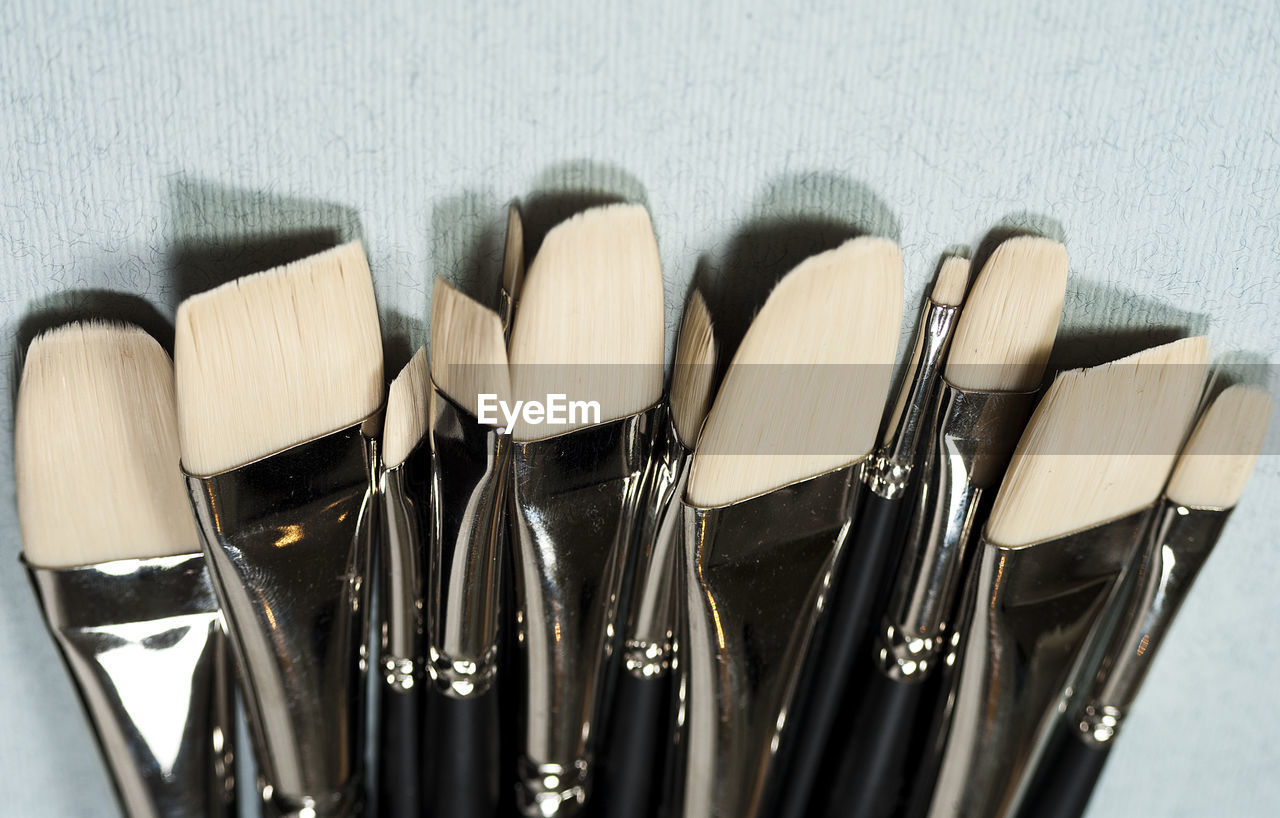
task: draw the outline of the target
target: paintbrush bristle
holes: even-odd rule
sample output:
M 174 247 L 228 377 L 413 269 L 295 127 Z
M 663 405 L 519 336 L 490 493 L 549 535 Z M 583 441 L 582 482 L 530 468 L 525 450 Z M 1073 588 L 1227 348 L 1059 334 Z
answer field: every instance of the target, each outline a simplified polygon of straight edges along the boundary
M 506 235 L 502 271 L 502 288 L 514 300 L 519 299 L 519 292 L 524 275 L 524 255 L 523 224 L 521 212 L 517 204 L 513 202 L 508 206 Z
M 464 295 L 441 278 L 436 280 L 433 295 L 431 329 L 431 376 L 436 386 L 453 401 L 474 416 L 478 415 L 479 395 L 484 394 L 496 395 L 496 400 L 509 401 L 511 392 L 506 350 L 501 320 L 497 314 Z
M 526 274 L 510 345 L 513 394 L 520 401 L 546 401 L 550 395 L 567 395 L 570 401 L 597 401 L 600 423 L 642 412 L 662 398 L 664 345 L 663 282 L 658 248 L 647 211 L 641 206 L 618 204 L 591 209 L 578 214 L 549 231 Z M 520 441 L 536 440 L 590 425 L 580 415 L 577 422 L 554 426 L 528 423 L 523 417 L 516 422 L 513 436 Z
M 701 292 L 695 291 L 686 308 L 677 342 L 670 397 L 671 410 L 676 434 L 682 445 L 690 449 L 694 447 L 711 402 L 717 350 L 710 313 Z
M 945 372 L 946 380 L 960 389 L 979 391 L 1021 392 L 1035 389 L 1043 376 L 1062 314 L 1068 266 L 1067 251 L 1061 243 L 1040 237 L 1020 236 L 1001 243 L 987 260 L 966 299 L 952 341 Z
M 986 531 L 987 540 L 1000 546 L 1017 547 L 1060 536 L 1134 513 L 1158 499 L 1192 419 L 1204 385 L 1208 356 L 1207 338 L 1197 336 L 1157 347 L 1100 366 L 1060 373 L 1035 410 L 1017 446 L 993 506 Z
M 964 300 L 968 287 L 970 271 L 970 260 L 961 256 L 948 255 L 943 260 L 938 271 L 930 297 L 936 304 L 951 306 L 959 306 Z
M 389 388 L 383 430 L 383 461 L 386 468 L 394 468 L 403 463 L 425 435 L 428 424 L 428 394 L 430 387 L 430 375 L 427 356 L 425 347 L 419 347 L 409 362 L 393 380 Z
M 703 508 L 733 503 L 858 461 L 871 451 L 883 411 L 900 332 L 902 308 L 902 264 L 898 245 L 886 239 L 863 237 L 803 261 L 777 284 L 744 336 L 707 418 L 691 468 L 688 501 Z
M 200 546 L 180 468 L 172 362 L 159 344 L 138 327 L 94 322 L 72 324 L 41 334 L 30 346 L 21 377 L 15 420 L 15 458 L 17 501 L 24 553 L 29 563 L 37 567 L 60 568 L 124 559 L 138 559 L 199 552 Z
M 359 423 L 378 410 L 383 398 L 383 359 L 377 309 L 368 264 L 359 242 L 353 242 L 296 262 L 230 282 L 184 301 L 177 312 L 175 354 L 179 426 L 183 464 L 191 475 L 211 475 L 235 468 L 297 444 Z
M 1180 505 L 1201 508 L 1230 509 L 1237 504 L 1252 473 L 1266 436 L 1272 404 L 1271 396 L 1263 389 L 1237 385 L 1226 389 L 1216 398 L 1197 425 L 1176 465 L 1166 492 L 1170 500 Z

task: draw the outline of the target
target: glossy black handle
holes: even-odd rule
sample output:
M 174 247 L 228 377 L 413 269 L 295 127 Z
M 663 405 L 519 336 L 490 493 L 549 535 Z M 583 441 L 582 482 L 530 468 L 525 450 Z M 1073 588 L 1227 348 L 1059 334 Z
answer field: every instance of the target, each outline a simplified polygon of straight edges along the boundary
M 378 788 L 378 810 L 381 815 L 416 816 L 422 813 L 421 788 L 422 775 L 421 732 L 421 693 L 416 687 L 406 691 L 384 686 L 379 697 L 379 756 L 377 762 Z
M 423 815 L 455 818 L 491 818 L 498 813 L 499 787 L 499 696 L 496 688 L 476 697 L 452 698 L 433 693 L 427 698 L 424 736 L 427 773 Z
M 1060 720 L 1018 811 L 1019 818 L 1079 818 L 1083 816 L 1109 754 L 1111 743 L 1100 745 L 1087 744 L 1066 722 Z
M 666 790 L 665 773 L 665 752 L 671 740 L 671 673 L 645 680 L 623 670 L 617 681 L 607 737 L 600 752 L 599 769 L 590 798 L 589 815 L 605 818 L 649 818 L 658 814 Z

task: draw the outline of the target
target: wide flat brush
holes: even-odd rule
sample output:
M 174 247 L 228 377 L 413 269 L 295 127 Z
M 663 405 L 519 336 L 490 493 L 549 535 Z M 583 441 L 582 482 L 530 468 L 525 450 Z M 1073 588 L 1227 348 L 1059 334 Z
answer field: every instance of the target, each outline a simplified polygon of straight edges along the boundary
M 776 813 L 779 741 L 807 739 L 786 731 L 800 670 L 833 568 L 852 526 L 862 464 L 872 452 L 889 385 L 902 311 L 902 269 L 898 246 L 885 239 L 859 238 L 802 262 L 778 283 L 747 331 L 714 402 L 693 458 L 684 502 L 681 561 L 690 640 L 680 659 L 687 677 L 688 762 L 684 782 L 684 814 L 689 818 L 754 818 Z
M 564 399 L 570 409 L 562 425 L 535 422 L 546 414 L 521 409 L 513 424 L 512 501 L 519 646 L 523 649 L 526 678 L 517 807 L 523 814 L 548 816 L 575 814 L 587 800 L 598 717 L 607 710 L 609 668 L 621 649 L 620 605 L 625 593 L 624 579 L 641 519 L 653 435 L 660 419 L 664 356 L 663 282 L 657 246 L 647 212 L 636 205 L 611 205 L 582 212 L 549 231 L 530 267 L 521 290 L 510 346 L 513 397 L 525 408 Z
M 263 806 L 268 815 L 325 818 L 360 814 L 364 798 L 363 766 L 368 654 L 368 595 L 376 505 L 377 437 L 384 386 L 378 317 L 369 269 L 361 245 L 354 242 L 285 266 L 237 280 L 182 302 L 176 319 L 175 364 L 182 463 L 208 561 L 243 683 L 248 720 L 259 766 Z
M 963 605 L 954 634 L 958 649 L 945 695 L 950 707 L 937 727 L 938 772 L 926 814 L 970 818 L 1005 815 L 1012 809 L 1056 713 L 1054 707 L 1087 638 L 1136 547 L 1191 422 L 1203 387 L 1207 357 L 1207 339 L 1191 337 L 1097 367 L 1060 373 L 1032 415 L 1012 457 L 970 567 Z M 928 782 L 917 782 L 924 797 Z
M 36 337 L 28 351 L 19 388 L 15 428 L 17 498 L 25 561 L 49 626 L 78 688 L 125 812 L 131 818 L 231 817 L 237 813 L 234 771 L 235 721 L 231 659 L 180 473 L 172 363 L 158 343 L 136 327 L 104 323 L 69 324 Z
M 1136 585 L 1127 591 L 1125 610 L 1095 660 L 1087 664 L 1081 676 L 1085 683 L 1074 687 L 1064 718 L 1060 719 L 1018 813 L 1026 818 L 1081 818 L 1119 731 L 1182 604 L 1220 536 L 1247 483 L 1265 439 L 1272 400 L 1264 390 L 1235 385 L 1223 391 L 1200 420 L 1179 460 L 1136 566 Z

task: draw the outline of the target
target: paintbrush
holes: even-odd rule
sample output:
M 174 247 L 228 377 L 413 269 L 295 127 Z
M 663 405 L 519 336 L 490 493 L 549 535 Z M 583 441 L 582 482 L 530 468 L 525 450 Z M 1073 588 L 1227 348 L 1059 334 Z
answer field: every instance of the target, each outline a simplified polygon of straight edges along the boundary
M 513 427 L 513 519 L 518 641 L 524 655 L 525 685 L 517 806 L 524 814 L 550 816 L 575 814 L 587 797 L 598 716 L 607 711 L 607 672 L 621 646 L 619 608 L 625 592 L 624 577 L 641 517 L 652 438 L 660 420 L 664 354 L 663 286 L 658 250 L 647 213 L 638 205 L 613 205 L 584 211 L 549 231 L 525 277 L 510 343 L 512 390 L 519 405 L 503 409 L 504 424 Z
M 368 581 L 376 507 L 376 443 L 384 385 L 378 317 L 370 274 L 360 243 L 351 243 L 285 266 L 237 280 L 182 302 L 177 315 L 175 362 L 182 463 L 210 569 L 244 687 L 247 715 L 259 766 L 263 805 L 269 815 L 321 818 L 359 814 L 364 798 L 363 763 L 368 656 Z
M 809 666 L 804 671 L 791 729 L 800 737 L 791 753 L 785 787 L 788 794 L 780 800 L 781 818 L 801 818 L 809 814 L 815 783 L 828 760 L 830 740 L 847 697 L 850 676 L 854 670 L 884 573 L 892 568 L 892 546 L 921 443 L 925 440 L 944 359 L 968 284 L 969 260 L 951 255 L 943 259 L 932 291 L 921 310 L 914 349 L 895 403 L 885 425 L 879 447 L 862 472 L 862 480 L 868 487 L 848 553 L 837 563 L 832 584 L 831 604 L 821 617 Z
M 511 393 L 505 345 L 500 317 L 438 279 L 433 294 L 431 333 L 431 377 L 426 417 L 431 467 L 430 491 L 432 510 L 428 542 L 428 667 L 431 694 L 426 701 L 428 761 L 427 802 L 431 812 L 463 818 L 495 815 L 499 795 L 499 703 L 497 686 L 503 531 L 511 443 L 509 435 L 495 423 L 479 419 L 482 405 L 509 401 Z
M 927 440 L 917 475 L 887 465 L 870 484 L 872 496 L 903 495 L 912 476 L 919 480 L 898 552 L 897 570 L 888 576 L 889 592 L 862 627 L 874 627 L 872 640 L 856 639 L 861 654 L 844 680 L 859 691 L 846 735 L 839 737 L 829 812 L 835 815 L 884 816 L 892 814 L 904 784 L 906 760 L 924 700 L 924 683 L 933 673 L 953 627 L 948 618 L 954 609 L 970 543 L 983 524 L 990 501 L 1031 409 L 1061 318 L 1068 266 L 1066 250 L 1060 242 L 1024 235 L 1000 243 L 984 265 L 958 319 L 940 387 L 930 396 L 923 433 Z M 885 582 L 882 574 L 866 578 L 867 583 Z M 883 528 L 875 532 L 884 538 L 893 532 Z
M 237 814 L 234 774 L 235 722 L 231 661 L 180 473 L 172 364 L 160 345 L 136 326 L 88 322 L 61 327 L 38 336 L 28 350 L 18 394 L 15 428 L 17 498 L 25 562 L 48 624 L 80 693 L 125 813 L 132 818 L 189 818 Z
M 1136 585 L 1126 591 L 1128 598 L 1122 614 L 1095 661 L 1087 663 L 1080 677 L 1086 681 L 1072 690 L 1065 717 L 1058 720 L 1054 736 L 1038 764 L 1039 771 L 1018 811 L 1027 818 L 1081 818 L 1120 728 L 1183 601 L 1218 540 L 1249 479 L 1265 438 L 1272 400 L 1264 390 L 1235 385 L 1223 391 L 1200 420 L 1174 470 L 1136 567 Z
M 950 705 L 936 731 L 938 772 L 928 807 L 929 816 L 995 816 L 1009 814 L 1042 745 L 1041 737 L 1055 715 L 1053 707 L 1090 632 L 1134 551 L 1192 420 L 1205 378 L 1208 342 L 1200 336 L 1153 348 L 1102 366 L 1059 374 L 1031 417 L 1013 455 L 969 567 L 963 606 L 953 633 L 959 652 L 945 661 L 956 664 L 944 697 Z
M 513 202 L 508 205 L 506 232 L 499 297 L 500 305 L 500 314 L 504 335 L 508 336 L 513 325 L 515 312 L 525 273 L 523 218 L 518 202 Z
M 902 271 L 899 247 L 887 239 L 858 238 L 804 261 L 778 283 L 743 338 L 708 416 L 693 461 L 683 506 L 682 569 L 688 620 L 688 651 L 681 659 L 687 678 L 688 760 L 684 782 L 684 814 L 689 818 L 751 818 L 774 814 L 779 741 L 792 708 L 801 665 L 837 559 L 853 522 L 862 466 L 872 451 L 890 380 L 902 312 Z
M 683 495 L 688 475 L 687 467 L 712 398 L 716 349 L 711 318 L 701 293 L 695 291 L 687 306 L 678 338 L 665 417 L 654 445 L 644 523 L 637 554 L 635 594 L 629 608 L 625 631 L 623 662 L 602 751 L 602 768 L 597 797 L 612 818 L 650 818 L 659 808 L 666 793 L 666 759 L 672 739 L 672 678 L 675 667 L 678 578 L 676 556 L 680 514 L 678 498 Z

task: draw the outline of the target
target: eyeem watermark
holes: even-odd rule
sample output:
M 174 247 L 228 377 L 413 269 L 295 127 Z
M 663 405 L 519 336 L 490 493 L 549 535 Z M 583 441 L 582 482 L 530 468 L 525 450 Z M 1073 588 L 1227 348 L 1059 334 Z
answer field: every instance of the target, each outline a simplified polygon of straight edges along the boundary
M 518 400 L 511 404 L 498 398 L 495 393 L 478 393 L 478 418 L 479 423 L 498 426 L 501 419 L 501 431 L 508 431 L 512 429 L 517 419 L 522 419 L 525 424 L 557 426 L 570 425 L 590 425 L 600 423 L 600 405 L 598 401 L 567 400 L 567 394 L 547 394 L 545 402 L 534 400 L 523 401 Z

